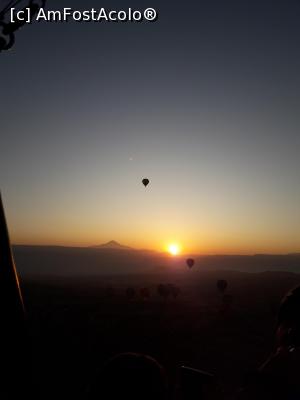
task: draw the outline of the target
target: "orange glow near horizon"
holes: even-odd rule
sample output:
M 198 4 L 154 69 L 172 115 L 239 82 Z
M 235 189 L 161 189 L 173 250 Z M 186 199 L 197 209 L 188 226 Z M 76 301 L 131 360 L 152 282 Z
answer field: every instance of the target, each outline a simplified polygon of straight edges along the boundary
M 158 206 L 147 204 L 147 214 L 136 209 L 134 214 L 130 213 L 125 214 L 118 209 L 112 214 L 99 211 L 99 205 L 84 209 L 84 214 L 79 213 L 80 209 L 74 206 L 68 215 L 64 207 L 59 210 L 48 207 L 31 211 L 16 212 L 10 204 L 7 208 L 7 220 L 12 244 L 37 245 L 51 245 L 77 247 L 82 247 L 98 245 L 114 240 L 123 245 L 138 249 L 145 249 L 177 255 L 192 254 L 254 254 L 258 253 L 281 254 L 300 252 L 298 237 L 298 225 L 285 230 L 279 229 L 283 225 L 282 221 L 270 221 L 268 228 L 259 219 L 253 227 L 247 219 L 242 224 L 238 224 L 235 218 L 228 219 L 227 214 L 221 215 L 217 218 L 209 218 L 204 215 L 197 218 L 193 216 L 189 218 L 182 210 L 183 216 L 171 209 L 165 214 Z M 201 220 L 201 226 L 197 225 L 197 220 Z M 179 247 L 170 248 L 171 245 Z M 152 211 L 153 207 L 156 212 Z
M 78 236 L 72 232 L 66 232 L 64 236 L 55 235 L 54 232 L 48 235 L 42 236 L 37 232 L 33 232 L 29 235 L 19 235 L 12 229 L 10 235 L 12 244 L 55 246 L 78 247 L 87 247 L 106 243 L 114 239 L 122 245 L 128 246 L 137 249 L 142 249 L 167 252 L 173 256 L 188 254 L 201 254 L 206 255 L 210 254 L 223 255 L 238 254 L 242 255 L 262 253 L 275 254 L 284 254 L 288 253 L 299 252 L 299 249 L 296 244 L 290 247 L 278 240 L 274 240 L 267 243 L 262 238 L 243 240 L 238 237 L 235 241 L 227 239 L 226 240 L 208 235 L 200 237 L 199 241 L 192 238 L 185 240 L 181 238 L 180 242 L 172 242 L 166 243 L 163 238 L 149 233 L 149 237 L 143 240 L 139 240 L 134 237 L 130 237 L 123 233 L 115 236 L 112 232 L 108 235 L 98 235 L 82 230 Z

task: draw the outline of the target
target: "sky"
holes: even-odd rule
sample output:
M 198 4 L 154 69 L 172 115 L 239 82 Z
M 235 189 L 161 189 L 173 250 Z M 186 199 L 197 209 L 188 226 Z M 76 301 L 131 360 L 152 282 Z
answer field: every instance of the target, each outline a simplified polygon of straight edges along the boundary
M 179 243 L 184 252 L 206 254 L 286 253 L 300 251 L 300 109 L 300 5 L 298 1 L 235 0 L 193 1 L 112 1 L 108 2 L 48 0 L 47 9 L 58 10 L 64 7 L 85 10 L 103 7 L 121 9 L 154 7 L 158 13 L 157 21 L 150 23 L 35 23 L 26 26 L 16 33 L 16 42 L 12 50 L 0 54 L 1 91 L 0 124 L 0 184 L 12 242 L 20 244 L 52 244 L 78 246 L 99 244 L 113 239 L 132 247 L 162 250 L 169 243 Z M 141 182 L 146 176 L 151 181 L 145 189 Z

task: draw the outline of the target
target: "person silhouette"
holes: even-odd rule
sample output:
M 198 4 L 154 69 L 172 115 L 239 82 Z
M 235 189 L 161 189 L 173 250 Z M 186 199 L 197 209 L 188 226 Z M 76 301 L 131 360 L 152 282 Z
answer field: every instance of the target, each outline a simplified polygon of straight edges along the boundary
M 283 299 L 280 306 L 278 314 L 276 332 L 276 344 L 275 349 L 267 359 L 254 374 L 250 375 L 243 390 L 241 392 L 241 399 L 256 399 L 273 400 L 280 399 L 293 400 L 300 399 L 300 285 L 287 294 Z
M 167 382 L 165 370 L 156 360 L 147 355 L 135 353 L 121 353 L 110 359 L 98 372 L 92 381 L 88 390 L 88 400 L 100 400 L 98 399 L 113 400 L 127 399 L 134 400 L 166 400 L 167 396 Z

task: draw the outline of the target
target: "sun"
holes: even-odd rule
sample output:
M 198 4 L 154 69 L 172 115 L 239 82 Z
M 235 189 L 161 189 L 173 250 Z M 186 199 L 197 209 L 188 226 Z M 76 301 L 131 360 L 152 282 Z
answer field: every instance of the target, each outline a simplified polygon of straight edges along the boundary
M 167 250 L 168 248 L 168 252 L 172 255 L 175 256 L 179 254 L 180 252 L 180 246 L 178 244 L 174 243 L 170 244 L 169 243 Z

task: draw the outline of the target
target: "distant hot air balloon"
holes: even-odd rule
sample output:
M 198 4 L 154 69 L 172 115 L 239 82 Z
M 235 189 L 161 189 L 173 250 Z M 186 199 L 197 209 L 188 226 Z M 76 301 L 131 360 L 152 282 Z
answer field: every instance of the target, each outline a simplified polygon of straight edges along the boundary
M 195 262 L 194 259 L 190 258 L 189 257 L 186 261 L 187 264 L 189 268 L 192 268 Z
M 218 280 L 217 283 L 217 287 L 219 291 L 223 294 L 224 294 L 226 289 L 228 285 L 227 281 L 222 279 L 220 280 Z
M 145 178 L 141 180 L 143 181 L 142 182 L 145 187 L 149 184 L 150 180 L 149 182 L 149 179 Z

